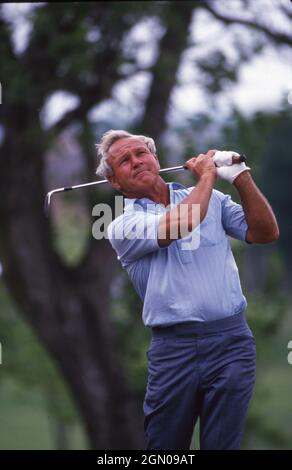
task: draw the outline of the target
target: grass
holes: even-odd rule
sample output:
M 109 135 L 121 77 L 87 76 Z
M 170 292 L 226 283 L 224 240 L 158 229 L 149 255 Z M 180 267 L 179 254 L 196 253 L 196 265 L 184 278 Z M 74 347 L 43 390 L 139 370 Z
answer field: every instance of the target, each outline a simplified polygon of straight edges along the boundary
M 54 435 L 52 423 L 45 408 L 41 395 L 37 390 L 27 390 L 20 387 L 10 380 L 0 383 L 0 415 L 1 419 L 0 434 L 0 450 L 51 450 L 56 448 L 56 436 Z M 69 427 L 68 432 L 69 449 L 86 449 L 86 440 L 81 426 L 76 424 Z

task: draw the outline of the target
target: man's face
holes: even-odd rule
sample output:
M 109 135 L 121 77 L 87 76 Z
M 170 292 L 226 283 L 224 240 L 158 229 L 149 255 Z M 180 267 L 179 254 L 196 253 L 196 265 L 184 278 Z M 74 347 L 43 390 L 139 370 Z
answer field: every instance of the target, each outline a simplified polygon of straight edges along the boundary
M 129 197 L 143 197 L 145 190 L 154 183 L 159 173 L 160 165 L 155 155 L 151 153 L 146 144 L 137 138 L 131 137 L 127 137 L 118 140 L 112 144 L 109 150 L 109 162 L 114 174 L 108 178 L 112 186 L 119 190 Z

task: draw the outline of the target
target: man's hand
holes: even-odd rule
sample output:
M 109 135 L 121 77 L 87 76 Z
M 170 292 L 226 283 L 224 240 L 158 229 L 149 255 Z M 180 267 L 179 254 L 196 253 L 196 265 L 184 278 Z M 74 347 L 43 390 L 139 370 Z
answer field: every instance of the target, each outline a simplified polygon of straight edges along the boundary
M 240 163 L 232 164 L 232 156 L 239 156 L 239 154 L 235 152 L 222 151 L 214 155 L 213 160 L 217 167 L 217 175 L 222 179 L 226 180 L 232 184 L 235 180 L 241 173 L 251 169 L 244 163 Z
M 200 179 L 204 175 L 209 175 L 214 177 L 215 180 L 216 176 L 216 167 L 212 157 L 216 154 L 216 150 L 210 150 L 205 154 L 200 154 L 196 157 L 190 159 L 183 165 L 190 170 L 193 175 Z

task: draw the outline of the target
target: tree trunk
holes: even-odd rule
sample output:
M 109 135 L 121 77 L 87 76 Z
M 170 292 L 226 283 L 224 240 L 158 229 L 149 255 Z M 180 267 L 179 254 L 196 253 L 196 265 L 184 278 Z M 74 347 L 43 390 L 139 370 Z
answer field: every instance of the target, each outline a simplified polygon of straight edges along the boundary
M 167 20 L 165 33 L 161 40 L 160 44 L 159 55 L 152 69 L 152 85 L 149 92 L 142 121 L 139 127 L 143 133 L 157 139 L 167 127 L 167 115 L 172 91 L 177 81 L 177 74 L 181 60 L 181 56 L 187 45 L 187 41 L 189 34 L 189 28 L 196 5 L 192 2 L 181 1 L 178 5 L 177 2 L 170 2 L 166 7 L 166 16 Z
M 44 196 L 41 160 L 34 157 L 44 152 L 41 141 L 23 142 L 20 132 L 11 122 L 3 147 L 3 155 L 9 155 L 8 162 L 1 158 L 0 185 L 0 255 L 3 266 L 4 279 L 13 298 L 17 300 L 21 310 L 53 357 L 68 383 L 85 423 L 91 446 L 96 449 L 141 448 L 143 445 L 141 404 L 129 389 L 109 312 L 109 290 L 112 277 L 118 265 L 114 252 L 107 240 L 96 241 L 91 247 L 91 253 L 86 265 L 75 269 L 64 266 L 54 250 L 50 236 L 51 228 L 43 213 L 43 200 Z

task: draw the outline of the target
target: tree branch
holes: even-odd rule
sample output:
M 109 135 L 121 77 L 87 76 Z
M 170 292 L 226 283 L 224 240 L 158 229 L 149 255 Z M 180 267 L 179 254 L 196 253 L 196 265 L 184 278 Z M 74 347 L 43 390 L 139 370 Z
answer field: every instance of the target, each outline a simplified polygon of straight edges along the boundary
M 208 3 L 200 4 L 200 7 L 208 11 L 217 19 L 227 24 L 240 24 L 245 26 L 250 27 L 266 34 L 269 38 L 273 40 L 277 43 L 282 44 L 292 45 L 292 37 L 284 33 L 269 30 L 268 28 L 255 22 L 248 20 L 240 18 L 228 16 L 217 11 Z

